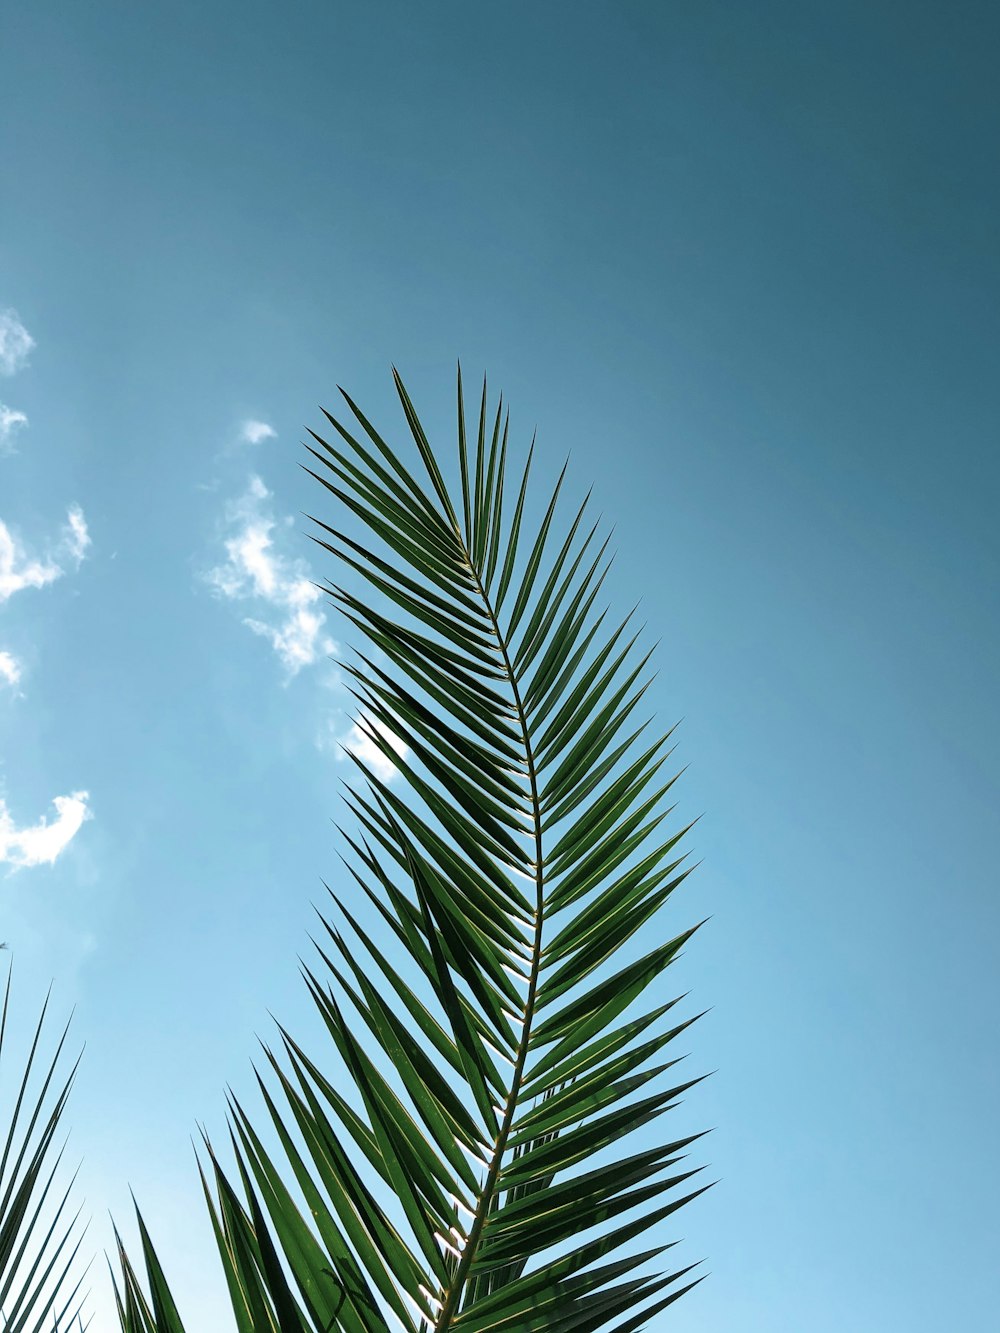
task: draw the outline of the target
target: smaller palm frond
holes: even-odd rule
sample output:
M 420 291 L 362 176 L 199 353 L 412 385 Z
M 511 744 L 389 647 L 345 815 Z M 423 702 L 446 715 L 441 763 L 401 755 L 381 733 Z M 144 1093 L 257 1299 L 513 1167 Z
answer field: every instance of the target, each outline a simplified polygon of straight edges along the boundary
M 0 1150 L 0 1325 L 5 1333 L 47 1333 L 79 1323 L 84 1273 L 77 1261 L 86 1226 L 79 1226 L 80 1208 L 70 1215 L 70 1199 L 77 1173 L 60 1185 L 65 1145 L 58 1145 L 57 1134 L 75 1076 L 80 1056 L 66 1072 L 62 1065 L 68 1022 L 47 1065 L 36 1070 L 49 1001 L 46 996 L 23 1069 L 18 1069 L 13 1086 L 5 1078 L 12 972 L 9 968 L 0 1016 L 0 1089 L 13 1097 Z

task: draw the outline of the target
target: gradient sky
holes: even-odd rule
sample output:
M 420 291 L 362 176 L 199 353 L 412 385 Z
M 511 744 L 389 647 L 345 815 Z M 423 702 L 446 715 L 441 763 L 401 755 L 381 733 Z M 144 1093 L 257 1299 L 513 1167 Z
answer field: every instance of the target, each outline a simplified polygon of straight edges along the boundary
M 675 927 L 712 915 L 672 979 L 712 1012 L 691 1032 L 691 1071 L 719 1070 L 676 1114 L 690 1127 L 717 1126 L 707 1153 L 720 1185 L 678 1219 L 685 1262 L 706 1256 L 712 1277 L 654 1325 L 680 1333 L 932 1333 L 993 1328 L 1000 1297 L 997 853 L 1000 247 L 997 243 L 998 9 L 984 3 L 510 3 L 70 3 L 8 4 L 0 21 L 0 868 L 0 936 L 12 944 L 18 1007 L 26 1021 L 55 977 L 54 1006 L 88 1048 L 69 1114 L 95 1245 L 108 1245 L 108 1209 L 130 1230 L 128 1185 L 144 1207 L 192 1333 L 223 1328 L 219 1278 L 190 1148 L 198 1122 L 222 1136 L 225 1084 L 250 1094 L 250 1060 L 272 1012 L 306 1035 L 315 1029 L 297 967 L 324 877 L 335 879 L 346 698 L 327 656 L 344 627 L 303 589 L 325 573 L 299 513 L 325 504 L 298 465 L 303 434 L 343 384 L 385 430 L 400 430 L 388 366 L 397 363 L 439 447 L 452 450 L 454 359 L 508 398 L 518 453 L 537 425 L 542 478 L 570 453 L 574 495 L 591 483 L 619 546 L 610 599 L 623 610 L 640 596 L 660 671 L 650 696 L 664 727 L 679 719 L 680 818 L 704 812 L 691 842 L 703 864 L 669 909 Z M 94 1273 L 94 1331 L 111 1328 L 103 1260 Z

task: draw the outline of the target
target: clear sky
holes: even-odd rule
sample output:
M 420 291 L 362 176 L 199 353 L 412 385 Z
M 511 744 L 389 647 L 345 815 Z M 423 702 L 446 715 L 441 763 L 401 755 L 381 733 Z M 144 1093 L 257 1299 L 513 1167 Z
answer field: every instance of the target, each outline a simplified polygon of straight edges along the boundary
M 193 1333 L 221 1328 L 220 1286 L 190 1148 L 199 1121 L 222 1135 L 224 1085 L 249 1094 L 256 1033 L 269 1034 L 268 1009 L 307 1034 L 314 1026 L 297 969 L 323 876 L 338 876 L 338 739 L 349 732 L 345 695 L 327 658 L 344 629 L 302 583 L 331 572 L 306 539 L 300 513 L 324 502 L 298 465 L 303 434 L 342 383 L 386 430 L 400 426 L 388 370 L 396 362 L 440 447 L 451 450 L 454 360 L 506 393 L 518 451 L 537 425 L 543 477 L 571 451 L 574 494 L 591 483 L 620 548 L 610 595 L 623 609 L 638 597 L 660 652 L 652 701 L 665 726 L 680 718 L 680 816 L 705 812 L 692 843 L 704 863 L 671 908 L 677 926 L 712 915 L 677 970 L 698 1007 L 715 1006 L 691 1034 L 691 1070 L 718 1069 L 677 1115 L 716 1128 L 708 1154 L 721 1184 L 679 1218 L 685 1260 L 707 1257 L 712 1276 L 656 1325 L 680 1333 L 922 1333 L 993 1328 L 1000 1302 L 997 819 L 1000 323 L 998 9 L 987 3 L 458 3 L 62 2 L 7 5 L 0 26 L 0 868 L 0 936 L 12 944 L 19 1010 L 33 1012 L 48 983 L 87 1051 L 69 1117 L 95 1244 L 108 1244 L 107 1209 L 127 1223 L 129 1184 L 147 1213 Z M 105 1274 L 94 1269 L 94 1329 L 110 1328 Z

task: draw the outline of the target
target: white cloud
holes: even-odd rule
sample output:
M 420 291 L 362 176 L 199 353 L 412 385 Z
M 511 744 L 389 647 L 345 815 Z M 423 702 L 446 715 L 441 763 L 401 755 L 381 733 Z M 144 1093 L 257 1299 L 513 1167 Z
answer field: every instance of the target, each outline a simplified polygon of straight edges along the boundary
M 64 527 L 63 547 L 78 567 L 92 542 L 82 510 L 78 505 L 72 505 L 68 511 L 66 523 Z
M 248 419 L 242 423 L 240 430 L 240 440 L 255 446 L 269 439 L 276 438 L 276 432 L 268 423 L 252 419 Z
M 409 747 L 383 723 L 362 714 L 345 734 L 338 734 L 333 723 L 329 725 L 327 732 L 320 736 L 318 743 L 321 749 L 335 748 L 338 760 L 344 760 L 347 756 L 346 752 L 355 756 L 380 779 L 387 784 L 397 773 L 397 767 L 382 750 L 371 734 L 376 732 L 402 760 L 409 754 Z
M 220 597 L 253 602 L 258 613 L 246 618 L 244 623 L 255 633 L 267 638 L 283 663 L 289 679 L 335 649 L 333 641 L 324 634 L 325 614 L 315 606 L 323 594 L 311 581 L 304 560 L 288 557 L 277 549 L 273 535 L 278 525 L 265 503 L 271 495 L 258 476 L 253 475 L 244 495 L 226 507 L 225 524 L 234 534 L 224 540 L 226 560 L 209 571 L 205 579 Z
M 22 670 L 19 661 L 8 651 L 0 649 L 0 677 L 12 687 L 16 687 L 21 679 Z
M 279 627 L 248 617 L 244 622 L 253 632 L 268 639 L 290 673 L 294 676 L 302 667 L 310 665 L 317 660 L 317 643 L 325 618 L 323 614 L 301 608 L 291 614 Z
M 9 447 L 16 431 L 28 424 L 28 418 L 23 412 L 13 409 L 0 402 L 0 450 Z
M 0 519 L 0 604 L 15 593 L 29 587 L 40 588 L 60 577 L 63 572 L 60 566 L 53 562 L 29 557 L 22 546 L 15 538 L 4 522 Z
M 20 321 L 16 311 L 9 309 L 0 311 L 0 374 L 9 376 L 14 374 L 24 366 L 36 343 Z
M 78 569 L 91 542 L 82 510 L 76 505 L 68 510 L 67 520 L 53 554 L 45 558 L 31 556 L 2 520 L 0 520 L 0 604 L 16 593 L 27 588 L 41 588 L 61 577 L 66 572 L 60 561 L 68 557 Z
M 76 791 L 67 796 L 57 796 L 53 802 L 57 816 L 50 822 L 45 816 L 33 825 L 20 828 L 16 827 L 4 799 L 0 797 L 0 864 L 6 863 L 15 868 L 26 868 L 46 864 L 53 864 L 79 830 L 85 820 L 92 817 L 88 806 L 89 794 L 85 791 Z

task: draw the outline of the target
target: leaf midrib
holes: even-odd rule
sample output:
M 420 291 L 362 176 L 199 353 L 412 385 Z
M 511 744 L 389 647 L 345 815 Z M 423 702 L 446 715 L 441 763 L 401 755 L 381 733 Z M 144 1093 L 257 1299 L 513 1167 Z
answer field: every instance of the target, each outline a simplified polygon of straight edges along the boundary
M 530 972 L 524 1010 L 524 1019 L 507 1103 L 473 1221 L 452 1282 L 434 1326 L 434 1333 L 446 1333 L 460 1310 L 461 1299 L 489 1213 L 518 1104 L 529 1048 L 540 970 L 544 904 L 544 886 L 541 815 L 536 769 L 527 719 L 505 637 L 501 631 L 491 600 L 482 582 L 480 574 L 463 540 L 463 551 L 489 619 L 511 689 L 524 746 L 535 844 L 535 876 L 536 898 Z

